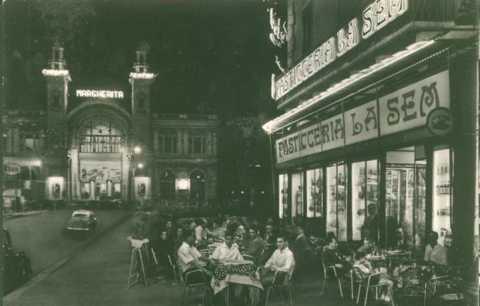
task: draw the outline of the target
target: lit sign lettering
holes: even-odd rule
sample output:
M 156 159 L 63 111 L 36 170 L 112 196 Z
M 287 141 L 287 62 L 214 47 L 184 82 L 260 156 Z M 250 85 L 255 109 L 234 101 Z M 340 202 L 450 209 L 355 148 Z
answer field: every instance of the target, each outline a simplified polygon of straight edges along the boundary
M 104 98 L 119 99 L 123 99 L 124 95 L 123 91 L 107 90 L 89 90 L 79 89 L 77 90 L 76 91 L 76 96 L 80 98 Z
M 359 45 L 360 41 L 367 39 L 400 16 L 404 14 L 408 9 L 408 0 L 376 0 L 363 10 L 360 18 L 353 18 L 346 26 L 342 28 L 333 36 L 323 43 L 295 66 L 288 71 L 279 78 L 272 80 L 272 95 L 273 99 L 278 100 L 302 83 L 331 63 Z
M 298 158 L 338 148 L 347 145 L 420 127 L 426 126 L 428 117 L 431 112 L 439 108 L 450 109 L 449 72 L 445 71 L 432 76 L 356 107 L 295 132 L 276 141 L 276 150 L 277 164 Z

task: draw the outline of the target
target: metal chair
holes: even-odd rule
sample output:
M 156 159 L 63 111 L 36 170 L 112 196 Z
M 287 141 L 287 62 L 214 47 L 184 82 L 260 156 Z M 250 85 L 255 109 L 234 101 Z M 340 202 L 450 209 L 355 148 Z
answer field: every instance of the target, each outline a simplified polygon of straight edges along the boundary
M 169 253 L 168 255 L 167 255 L 170 268 L 171 269 L 174 281 L 176 281 L 180 282 L 181 280 L 179 276 L 178 269 L 177 265 L 175 261 Z
M 333 264 L 334 265 L 328 265 L 326 264 L 322 253 L 322 257 L 321 261 L 323 273 L 322 294 L 326 292 L 325 291 L 327 286 L 328 279 L 328 275 L 330 271 L 333 273 L 335 280 L 336 278 L 339 294 L 342 299 L 344 296 L 342 281 L 339 275 L 337 267 Z
M 367 306 L 369 294 L 372 289 L 375 290 L 375 299 L 379 299 L 378 298 L 379 289 L 384 288 L 389 286 L 380 282 L 380 275 L 383 273 L 373 273 L 369 274 L 366 278 L 361 276 L 362 272 L 358 270 L 355 266 L 353 269 L 354 273 L 359 280 L 358 283 L 358 287 L 356 303 L 359 304 L 362 289 L 365 288 L 364 306 Z M 391 304 L 393 306 L 395 305 L 393 295 L 393 291 L 392 293 L 393 287 L 388 292 Z
M 287 294 L 288 302 L 289 306 L 293 306 L 293 285 L 292 283 L 293 269 L 289 272 L 280 272 L 276 271 L 271 285 L 267 289 L 266 291 L 265 306 L 267 306 L 270 300 L 270 296 L 273 290 L 276 289 L 281 291 L 284 290 Z
M 188 297 L 190 292 L 196 289 L 203 289 L 204 293 L 203 297 L 204 305 L 208 305 L 207 300 L 209 296 L 210 292 L 210 281 L 207 274 L 201 269 L 191 269 L 193 270 L 186 271 L 183 276 L 183 282 L 184 288 L 182 298 L 182 305 L 185 305 L 187 297 Z

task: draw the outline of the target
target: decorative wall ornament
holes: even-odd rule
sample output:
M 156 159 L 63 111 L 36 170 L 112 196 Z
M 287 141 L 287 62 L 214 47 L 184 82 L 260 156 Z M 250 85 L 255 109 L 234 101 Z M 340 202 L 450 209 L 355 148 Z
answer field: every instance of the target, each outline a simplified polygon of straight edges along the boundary
M 279 48 L 283 47 L 286 42 L 287 34 L 286 20 L 282 22 L 282 21 L 275 9 L 276 8 L 270 8 L 268 9 L 269 13 L 269 17 L 271 30 L 272 31 L 269 35 L 270 40 L 272 44 Z

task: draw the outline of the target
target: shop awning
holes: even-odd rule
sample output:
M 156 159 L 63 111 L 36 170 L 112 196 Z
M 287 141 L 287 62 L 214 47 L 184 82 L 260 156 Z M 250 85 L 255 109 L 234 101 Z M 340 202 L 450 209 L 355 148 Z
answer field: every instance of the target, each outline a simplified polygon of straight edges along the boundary
M 331 86 L 325 90 L 300 104 L 294 108 L 275 118 L 264 124 L 262 127 L 267 134 L 270 134 L 284 127 L 292 122 L 292 120 L 311 110 L 315 107 L 320 105 L 327 100 L 342 93 L 359 84 L 366 79 L 387 70 L 400 62 L 411 58 L 428 48 L 432 47 L 437 43 L 433 40 L 429 40 L 427 41 L 421 41 L 413 43 L 403 50 L 393 54 L 377 63 L 370 66 Z

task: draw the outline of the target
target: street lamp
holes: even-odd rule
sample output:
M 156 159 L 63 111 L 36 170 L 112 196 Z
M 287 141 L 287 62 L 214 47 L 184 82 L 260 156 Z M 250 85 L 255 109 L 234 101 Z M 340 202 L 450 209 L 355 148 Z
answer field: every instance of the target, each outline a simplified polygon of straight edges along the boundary
M 138 163 L 137 166 L 138 169 L 143 169 L 144 168 L 144 164 L 142 163 Z
M 142 152 L 142 148 L 139 146 L 135 146 L 133 150 L 134 154 L 140 154 Z

